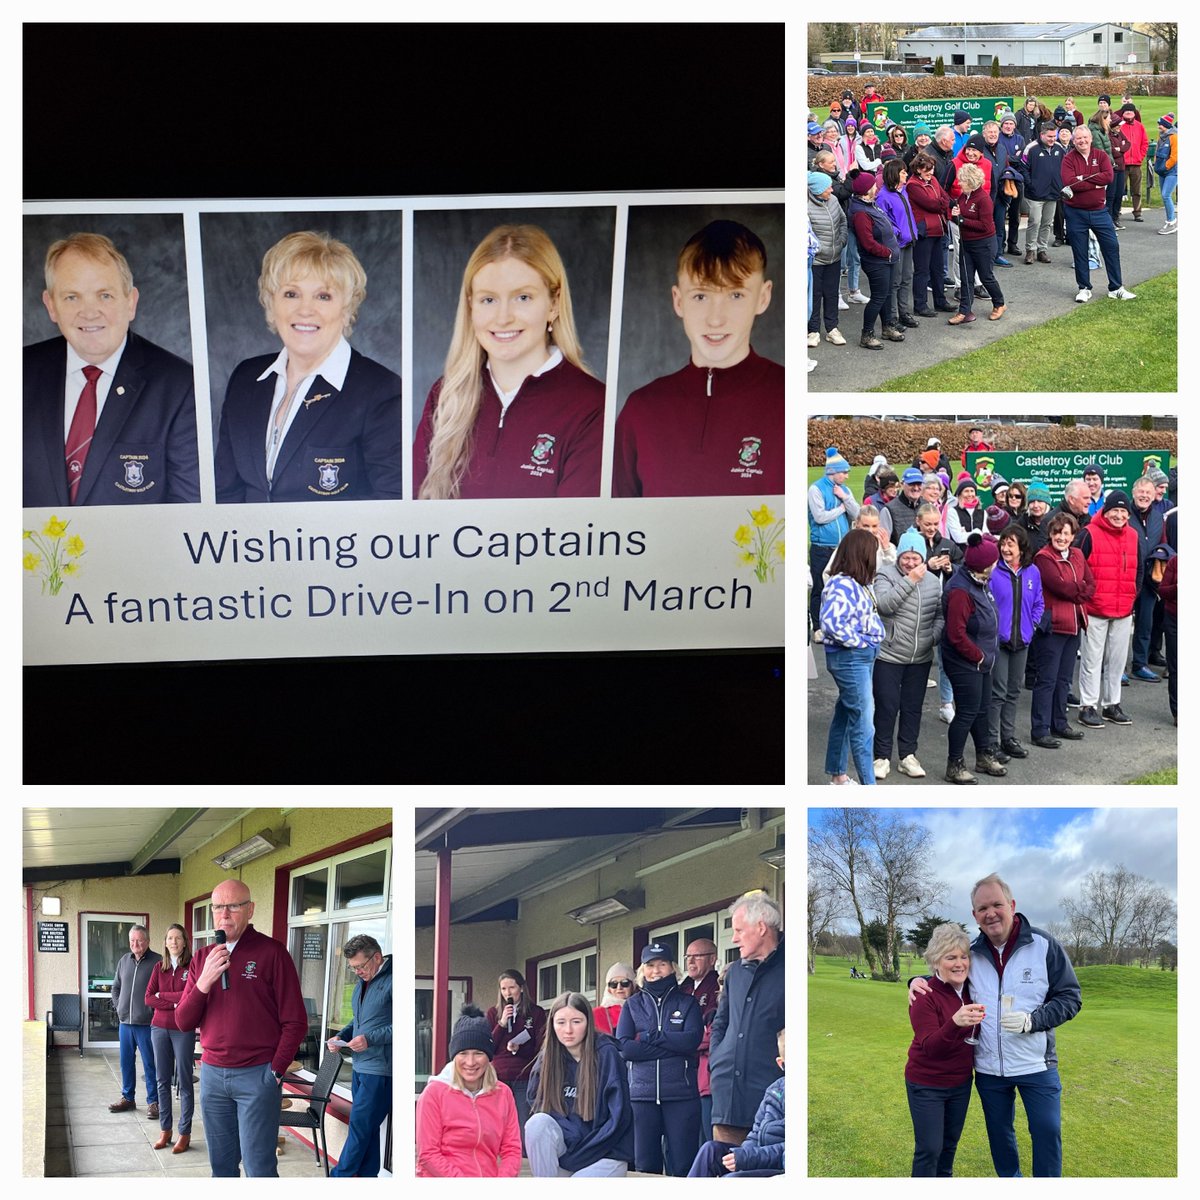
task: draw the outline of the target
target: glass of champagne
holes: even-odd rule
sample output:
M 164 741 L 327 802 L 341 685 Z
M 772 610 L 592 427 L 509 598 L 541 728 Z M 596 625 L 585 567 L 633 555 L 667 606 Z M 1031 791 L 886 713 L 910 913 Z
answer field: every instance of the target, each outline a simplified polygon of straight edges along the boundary
M 978 1031 L 978 1025 L 969 1027 L 969 1036 L 964 1039 L 964 1043 L 968 1045 L 974 1046 L 979 1044 Z
M 1006 1015 L 1011 1011 L 1014 1000 L 1014 995 L 1001 995 L 1002 1015 Z

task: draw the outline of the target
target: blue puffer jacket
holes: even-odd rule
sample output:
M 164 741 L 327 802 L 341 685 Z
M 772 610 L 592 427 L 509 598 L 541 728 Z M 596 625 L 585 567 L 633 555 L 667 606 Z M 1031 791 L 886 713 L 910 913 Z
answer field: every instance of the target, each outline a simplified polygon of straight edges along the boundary
M 632 1101 L 660 1103 L 698 1098 L 698 1048 L 704 1033 L 703 1015 L 695 1000 L 675 983 L 659 1001 L 644 987 L 623 1004 L 617 1030 L 617 1037 L 622 1056 L 628 1063 L 630 1095 Z
M 361 1075 L 392 1076 L 392 955 L 384 956 L 381 967 L 366 989 L 366 997 L 363 1001 L 363 982 L 360 978 L 355 986 L 351 1000 L 353 1020 L 334 1036 L 343 1040 L 351 1040 L 353 1036 L 363 1035 L 367 1041 L 367 1049 L 352 1055 L 353 1072 Z
M 767 1087 L 757 1113 L 751 1131 L 742 1144 L 734 1150 L 736 1169 L 740 1171 L 763 1170 L 783 1170 L 783 1160 L 785 1148 L 785 1079 L 781 1077 Z
M 1044 609 L 1040 570 L 1031 564 L 1022 568 L 1016 575 L 1003 560 L 997 566 L 989 581 L 996 609 L 999 646 L 1011 652 L 1017 652 L 1031 644 L 1034 630 L 1040 625 Z M 1014 605 L 1014 593 L 1019 589 L 1020 595 L 1019 605 Z

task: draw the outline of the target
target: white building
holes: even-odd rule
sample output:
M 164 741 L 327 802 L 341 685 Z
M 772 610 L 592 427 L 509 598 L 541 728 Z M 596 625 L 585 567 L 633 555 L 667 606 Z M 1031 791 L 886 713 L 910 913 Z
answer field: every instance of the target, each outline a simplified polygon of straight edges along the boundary
M 978 68 L 990 68 L 994 57 L 1002 68 L 1028 66 L 1107 66 L 1114 71 L 1134 69 L 1137 63 L 1148 71 L 1150 62 L 1150 37 L 1117 23 L 1061 23 L 928 26 L 897 39 L 897 55 L 907 62 L 942 57 L 947 71 L 978 74 Z

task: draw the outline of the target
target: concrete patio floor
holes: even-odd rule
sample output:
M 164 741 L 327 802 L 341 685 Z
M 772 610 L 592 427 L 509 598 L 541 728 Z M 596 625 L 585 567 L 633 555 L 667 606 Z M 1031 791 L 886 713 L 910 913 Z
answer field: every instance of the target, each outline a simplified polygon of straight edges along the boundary
M 46 1067 L 45 1177 L 212 1177 L 205 1143 L 198 1082 L 190 1150 L 177 1156 L 169 1149 L 153 1150 L 160 1131 L 158 1119 L 147 1119 L 144 1081 L 139 1068 L 136 1110 L 113 1114 L 107 1108 L 121 1098 L 119 1052 L 87 1050 L 81 1060 L 77 1049 L 63 1046 L 55 1050 Z M 317 1163 L 312 1149 L 287 1134 L 278 1161 L 279 1177 L 324 1177 L 324 1168 Z M 173 1100 L 178 1129 L 178 1100 Z

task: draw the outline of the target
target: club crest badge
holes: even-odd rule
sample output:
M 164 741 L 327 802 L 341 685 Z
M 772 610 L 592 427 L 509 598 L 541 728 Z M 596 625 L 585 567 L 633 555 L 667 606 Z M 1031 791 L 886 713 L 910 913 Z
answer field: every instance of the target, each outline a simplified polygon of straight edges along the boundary
M 762 438 L 755 436 L 747 436 L 742 438 L 737 453 L 737 464 L 730 469 L 732 473 L 744 479 L 751 479 L 764 473 L 759 465 L 762 454 Z
M 148 477 L 152 467 L 149 454 L 136 452 L 132 449 L 128 452 L 119 455 L 120 468 L 123 476 L 113 480 L 113 485 L 120 491 L 131 494 L 146 493 L 155 487 L 155 480 Z
M 554 435 L 544 433 L 537 435 L 530 452 L 529 462 L 521 464 L 521 469 L 529 472 L 533 478 L 554 474 L 555 470 L 553 457 L 556 440 Z
M 251 959 L 246 965 L 242 977 L 249 980 L 253 980 L 257 978 L 256 971 L 256 961 Z
M 321 464 L 319 467 L 319 486 L 326 491 L 332 491 L 338 488 L 339 465 L 335 464 Z
M 137 488 L 141 487 L 144 481 L 144 474 L 142 463 L 136 460 L 126 460 L 124 464 L 125 476 L 125 483 L 132 488 Z

